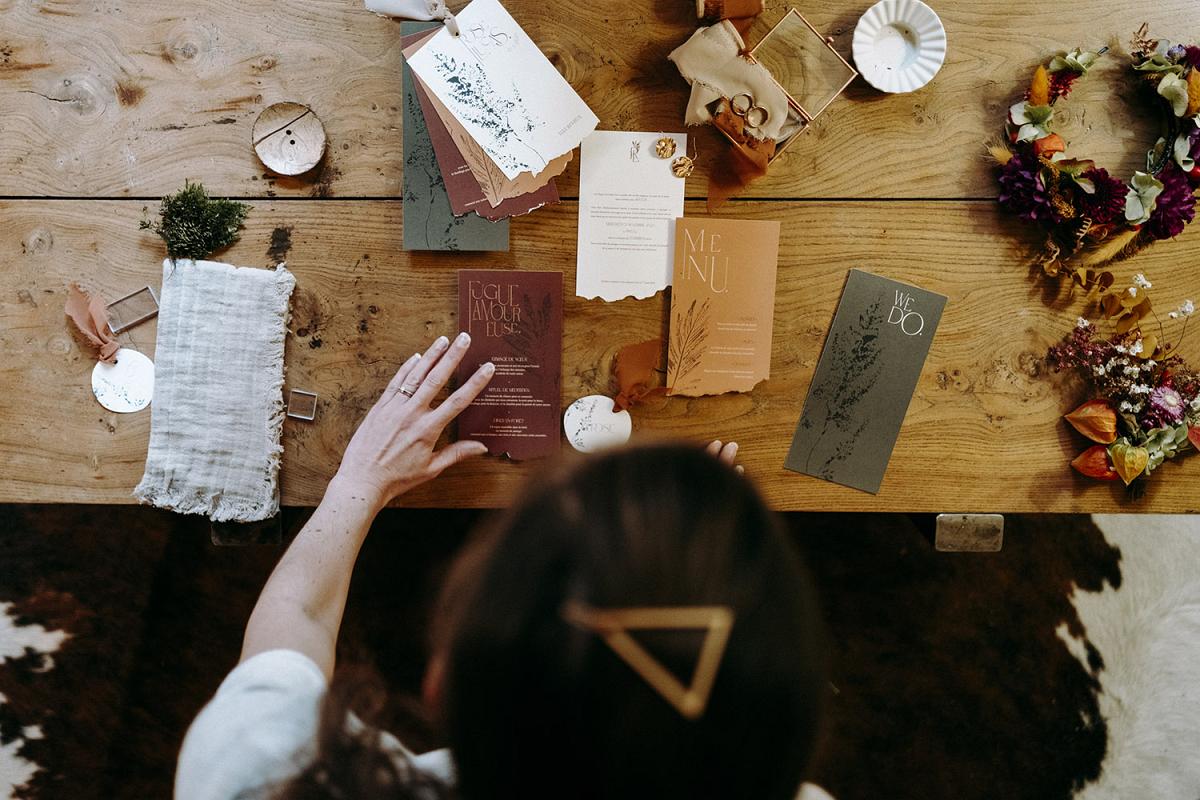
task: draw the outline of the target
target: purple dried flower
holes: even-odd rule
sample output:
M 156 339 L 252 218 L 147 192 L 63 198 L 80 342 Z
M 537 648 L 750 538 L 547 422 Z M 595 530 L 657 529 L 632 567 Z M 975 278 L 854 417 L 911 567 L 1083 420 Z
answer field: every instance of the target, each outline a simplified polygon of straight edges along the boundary
M 1193 45 L 1185 46 L 1185 63 L 1193 69 L 1200 68 L 1200 47 Z
M 1105 168 L 1093 168 L 1083 173 L 1082 177 L 1092 181 L 1096 189 L 1095 193 L 1077 192 L 1077 203 L 1083 214 L 1091 218 L 1094 225 L 1104 225 L 1124 217 L 1128 187 L 1122 182 L 1110 176 Z
M 1034 157 L 1022 154 L 1016 154 L 1002 167 L 999 182 L 1001 188 L 998 198 L 1001 206 L 1023 218 L 1032 221 L 1052 220 L 1053 215 L 1049 199 L 1041 172 L 1040 166 Z
M 1169 386 L 1163 385 L 1154 390 L 1150 396 L 1150 406 L 1153 412 L 1163 421 L 1170 424 L 1176 424 L 1182 421 L 1186 408 L 1182 397 L 1179 392 Z M 1147 418 L 1144 423 L 1150 421 L 1151 414 L 1146 414 Z M 1157 425 L 1153 427 L 1161 427 Z
M 1194 218 L 1196 201 L 1190 181 L 1181 169 L 1172 164 L 1160 172 L 1158 178 L 1164 183 L 1164 189 L 1158 197 L 1153 211 L 1147 224 L 1147 231 L 1156 239 L 1165 239 L 1177 237 Z
M 1167 58 L 1175 62 L 1181 61 L 1186 55 L 1186 47 L 1182 44 L 1176 44 L 1168 49 L 1166 54 Z

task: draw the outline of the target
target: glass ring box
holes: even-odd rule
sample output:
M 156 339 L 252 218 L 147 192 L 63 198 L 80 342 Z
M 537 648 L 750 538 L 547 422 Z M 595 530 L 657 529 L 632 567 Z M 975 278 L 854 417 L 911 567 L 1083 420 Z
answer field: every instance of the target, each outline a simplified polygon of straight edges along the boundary
M 773 161 L 804 132 L 849 85 L 859 74 L 833 47 L 831 38 L 825 38 L 796 8 L 791 8 L 749 52 L 751 60 L 764 66 L 787 95 L 790 113 L 788 131 L 777 144 Z

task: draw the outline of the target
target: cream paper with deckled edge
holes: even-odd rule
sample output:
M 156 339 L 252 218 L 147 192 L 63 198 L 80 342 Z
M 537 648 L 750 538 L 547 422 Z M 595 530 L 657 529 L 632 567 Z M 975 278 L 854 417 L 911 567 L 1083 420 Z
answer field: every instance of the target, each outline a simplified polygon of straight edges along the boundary
M 581 146 L 579 216 L 577 243 L 576 295 L 580 297 L 614 302 L 628 297 L 647 299 L 671 285 L 674 266 L 675 223 L 684 213 L 685 181 L 675 176 L 671 169 L 672 158 L 658 158 L 654 151 L 657 140 L 670 137 L 675 143 L 674 155 L 688 152 L 687 134 L 597 130 L 584 140 Z
M 552 160 L 573 150 L 596 126 L 599 120 L 498 0 L 473 0 L 457 17 L 460 36 L 443 29 L 408 60 L 412 70 L 465 128 L 509 179 L 526 172 L 536 175 L 544 171 Z
M 278 476 L 282 451 L 284 345 L 295 278 L 282 264 L 274 270 L 240 267 L 216 261 L 164 260 L 156 350 L 156 391 L 145 472 L 133 495 L 143 502 L 182 513 L 207 515 L 214 521 L 250 522 L 269 518 L 279 511 Z

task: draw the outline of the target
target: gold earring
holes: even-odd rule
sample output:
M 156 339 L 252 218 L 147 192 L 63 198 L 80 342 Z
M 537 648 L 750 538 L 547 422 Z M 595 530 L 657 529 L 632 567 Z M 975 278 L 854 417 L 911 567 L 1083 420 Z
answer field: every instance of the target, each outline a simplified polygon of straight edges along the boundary
M 671 167 L 673 174 L 677 177 L 686 179 L 692 175 L 695 167 L 695 157 L 698 157 L 698 147 L 693 142 L 694 151 L 696 155 L 693 158 L 685 154 L 678 157 L 672 162 Z
M 655 142 L 655 153 L 658 158 L 663 159 L 670 158 L 676 151 L 677 147 L 674 137 L 663 136 Z

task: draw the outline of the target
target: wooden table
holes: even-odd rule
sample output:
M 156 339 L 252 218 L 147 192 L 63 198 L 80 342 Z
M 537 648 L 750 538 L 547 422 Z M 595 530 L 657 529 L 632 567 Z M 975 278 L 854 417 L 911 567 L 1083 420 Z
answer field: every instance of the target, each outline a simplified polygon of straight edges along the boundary
M 269 0 L 193 0 L 185 4 L 0 0 L 0 265 L 5 277 L 0 295 L 0 501 L 126 503 L 143 467 L 151 414 L 108 414 L 89 395 L 90 357 L 71 336 L 63 315 L 66 282 L 79 277 L 111 298 L 158 280 L 162 243 L 136 226 L 148 207 L 192 178 L 218 194 L 252 199 L 253 209 L 240 242 L 219 257 L 237 264 L 266 266 L 283 256 L 298 278 L 287 355 L 288 384 L 321 394 L 315 423 L 286 422 L 283 503 L 309 506 L 318 500 L 352 429 L 403 357 L 441 333 L 457 332 L 455 269 L 470 265 L 562 270 L 567 283 L 564 401 L 608 389 L 610 359 L 619 346 L 659 334 L 665 319 L 663 298 L 607 304 L 574 298 L 578 166 L 559 183 L 565 202 L 512 222 L 512 252 L 498 255 L 402 253 L 399 23 L 366 12 L 358 0 L 313 0 L 288 6 Z M 1060 2 L 958 0 L 937 4 L 950 37 L 947 64 L 929 87 L 910 95 L 884 96 L 858 81 L 748 194 L 721 212 L 731 217 L 783 220 L 771 379 L 751 394 L 657 401 L 634 411 L 637 434 L 733 439 L 743 443 L 743 462 L 775 506 L 786 509 L 1003 512 L 1196 511 L 1200 457 L 1166 466 L 1141 502 L 1129 505 L 1118 488 L 1083 481 L 1066 464 L 1084 443 L 1059 420 L 1081 397 L 1080 389 L 1045 373 L 1044 351 L 1073 325 L 1079 299 L 1058 295 L 1028 271 L 1033 236 L 997 212 L 993 174 L 980 152 L 1039 61 L 1055 50 L 1124 40 L 1145 19 L 1162 35 L 1194 29 L 1192 0 L 1167 0 L 1144 9 L 1116 0 Z M 781 469 L 847 268 L 863 267 L 949 295 L 949 304 L 911 405 L 882 490 L 876 497 Z M 695 29 L 691 0 L 508 1 L 509 8 L 610 129 L 679 130 L 688 89 L 664 56 Z M 1091 75 L 1061 111 L 1077 150 L 1128 176 L 1154 138 L 1150 124 L 1135 120 L 1116 57 Z M 265 173 L 249 145 L 252 121 L 264 106 L 284 99 L 308 103 L 320 114 L 330 138 L 330 155 L 314 179 L 276 179 Z M 413 506 L 503 505 L 534 466 L 480 460 L 458 468 L 403 500 Z M 1119 279 L 1145 270 L 1166 303 L 1199 292 L 1200 235 L 1193 226 L 1176 242 L 1161 244 L 1117 269 Z M 811 0 L 801 9 L 848 56 L 855 21 L 870 3 Z M 688 214 L 702 214 L 707 174 L 702 168 L 688 183 Z M 121 334 L 122 342 L 153 355 L 155 324 Z M 707 128 L 697 134 L 701 166 L 719 150 Z M 752 40 L 782 13 L 787 3 L 771 0 Z M 1195 338 L 1184 352 L 1200 359 Z

